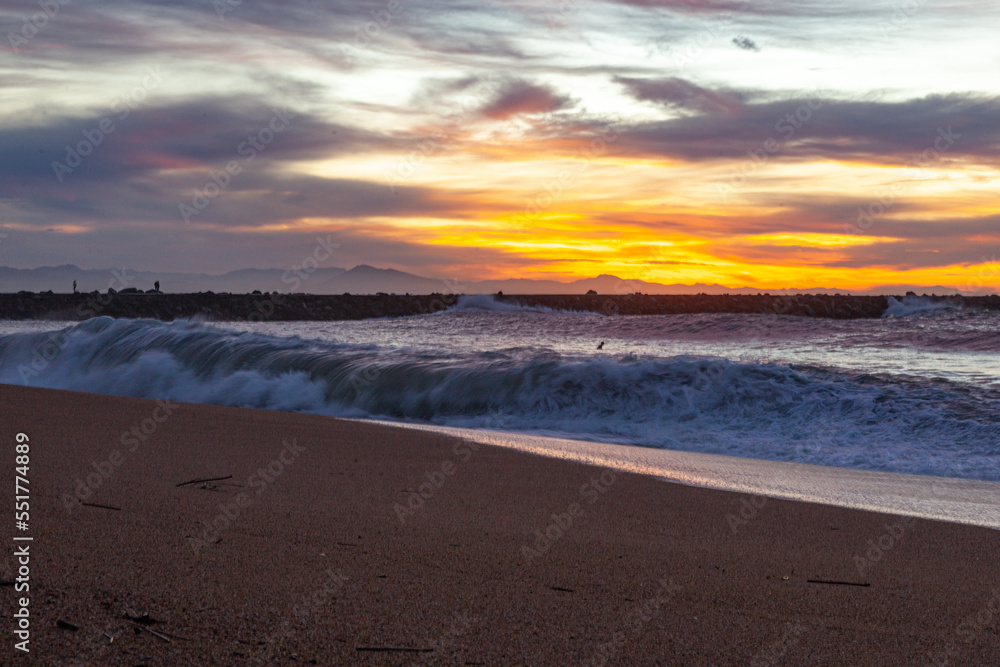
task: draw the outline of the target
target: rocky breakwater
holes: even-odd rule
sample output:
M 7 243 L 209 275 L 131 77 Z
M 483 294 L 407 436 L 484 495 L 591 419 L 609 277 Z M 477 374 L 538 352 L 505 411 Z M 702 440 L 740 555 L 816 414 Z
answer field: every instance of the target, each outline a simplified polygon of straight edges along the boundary
M 78 321 L 100 316 L 120 318 L 147 318 L 167 321 L 184 318 L 202 318 L 213 321 L 318 321 L 410 316 L 440 311 L 457 304 L 458 295 L 325 295 L 262 293 L 244 294 L 212 293 L 174 294 L 110 291 L 106 293 L 95 292 L 70 294 L 34 293 L 0 294 L 0 319 L 24 320 L 28 319 Z
M 219 293 L 167 294 L 124 290 L 120 292 L 67 294 L 35 293 L 0 294 L 0 319 L 79 321 L 99 316 L 169 320 L 184 318 L 202 318 L 213 321 L 319 321 L 411 316 L 436 312 L 456 305 L 460 297 L 454 294 L 408 295 L 325 295 L 268 293 L 238 294 Z M 813 295 L 644 295 L 640 294 L 610 295 L 588 294 L 584 295 L 496 295 L 496 301 L 524 306 L 570 311 L 587 311 L 609 315 L 643 315 L 713 313 L 770 314 L 843 319 L 878 318 L 884 314 L 890 303 L 887 296 Z M 1000 296 L 971 297 L 951 296 L 919 297 L 924 302 L 941 303 L 953 308 L 1000 310 Z M 893 297 L 905 301 L 909 297 Z
M 496 296 L 499 301 L 531 307 L 540 307 L 563 310 L 596 312 L 605 314 L 640 315 L 711 313 L 773 314 L 796 316 L 844 319 L 880 318 L 889 306 L 888 296 L 817 295 L 706 295 L 644 295 L 640 294 L 614 295 L 587 294 L 583 295 L 562 295 Z M 945 296 L 920 297 L 931 302 L 942 302 L 957 308 L 986 308 L 1000 310 L 1000 296 L 977 297 Z M 900 300 L 908 297 L 893 297 Z

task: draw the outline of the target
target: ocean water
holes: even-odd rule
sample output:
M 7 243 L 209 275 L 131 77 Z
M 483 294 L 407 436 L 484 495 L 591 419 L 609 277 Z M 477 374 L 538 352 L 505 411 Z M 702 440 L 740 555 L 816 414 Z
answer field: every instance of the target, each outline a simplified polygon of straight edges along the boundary
M 769 315 L 712 314 L 627 317 L 524 309 L 494 302 L 490 297 L 463 297 L 457 307 L 435 315 L 345 322 L 210 323 L 206 322 L 96 319 L 81 323 L 0 322 L 0 382 L 131 396 L 305 412 L 415 424 L 549 436 L 627 446 L 874 471 L 1000 481 L 1000 313 L 945 308 L 919 299 L 893 300 L 882 320 L 830 320 Z

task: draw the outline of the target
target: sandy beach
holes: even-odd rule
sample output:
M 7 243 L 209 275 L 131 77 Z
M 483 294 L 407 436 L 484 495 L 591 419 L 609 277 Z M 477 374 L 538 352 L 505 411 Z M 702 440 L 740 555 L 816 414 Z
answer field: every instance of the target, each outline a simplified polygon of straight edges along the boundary
M 195 405 L 0 385 L 8 474 L 14 476 L 16 433 L 30 437 L 30 526 L 30 592 L 14 592 L 19 567 L 10 550 L 15 517 L 4 522 L 8 553 L 3 565 L 6 664 L 86 665 L 409 664 L 507 665 L 592 664 L 725 665 L 996 665 L 1000 658 L 1000 531 L 694 488 L 424 433 L 301 414 Z M 14 649 L 13 616 L 25 594 L 30 598 L 30 655 Z

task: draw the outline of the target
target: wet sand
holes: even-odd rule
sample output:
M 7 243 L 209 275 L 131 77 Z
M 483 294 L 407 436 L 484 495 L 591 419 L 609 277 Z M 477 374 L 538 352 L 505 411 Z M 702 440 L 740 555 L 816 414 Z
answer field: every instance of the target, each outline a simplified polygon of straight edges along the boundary
M 1000 659 L 1000 531 L 689 487 L 425 433 L 298 414 L 170 403 L 0 385 L 8 470 L 13 478 L 15 433 L 30 436 L 31 519 L 30 570 L 31 653 L 17 664 L 228 665 L 261 664 L 549 664 L 832 665 L 997 664 Z M 5 665 L 15 656 L 12 615 L 22 594 L 4 585 Z M 0 577 L 7 583 L 17 578 L 15 557 L 7 556 Z M 13 498 L 3 538 L 13 545 Z M 60 618 L 80 629 L 60 628 Z

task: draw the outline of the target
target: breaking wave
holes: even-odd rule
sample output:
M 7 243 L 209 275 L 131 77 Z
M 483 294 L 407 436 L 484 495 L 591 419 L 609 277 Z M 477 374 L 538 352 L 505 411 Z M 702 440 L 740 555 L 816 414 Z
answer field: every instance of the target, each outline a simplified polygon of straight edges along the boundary
M 571 356 L 528 347 L 476 353 L 391 348 L 230 331 L 203 323 L 96 318 L 56 332 L 0 335 L 0 382 L 149 398 L 359 417 L 375 417 L 458 426 L 561 435 L 582 439 L 874 470 L 1000 480 L 1000 395 L 995 390 L 940 380 L 859 374 L 807 366 L 732 361 L 710 357 Z

